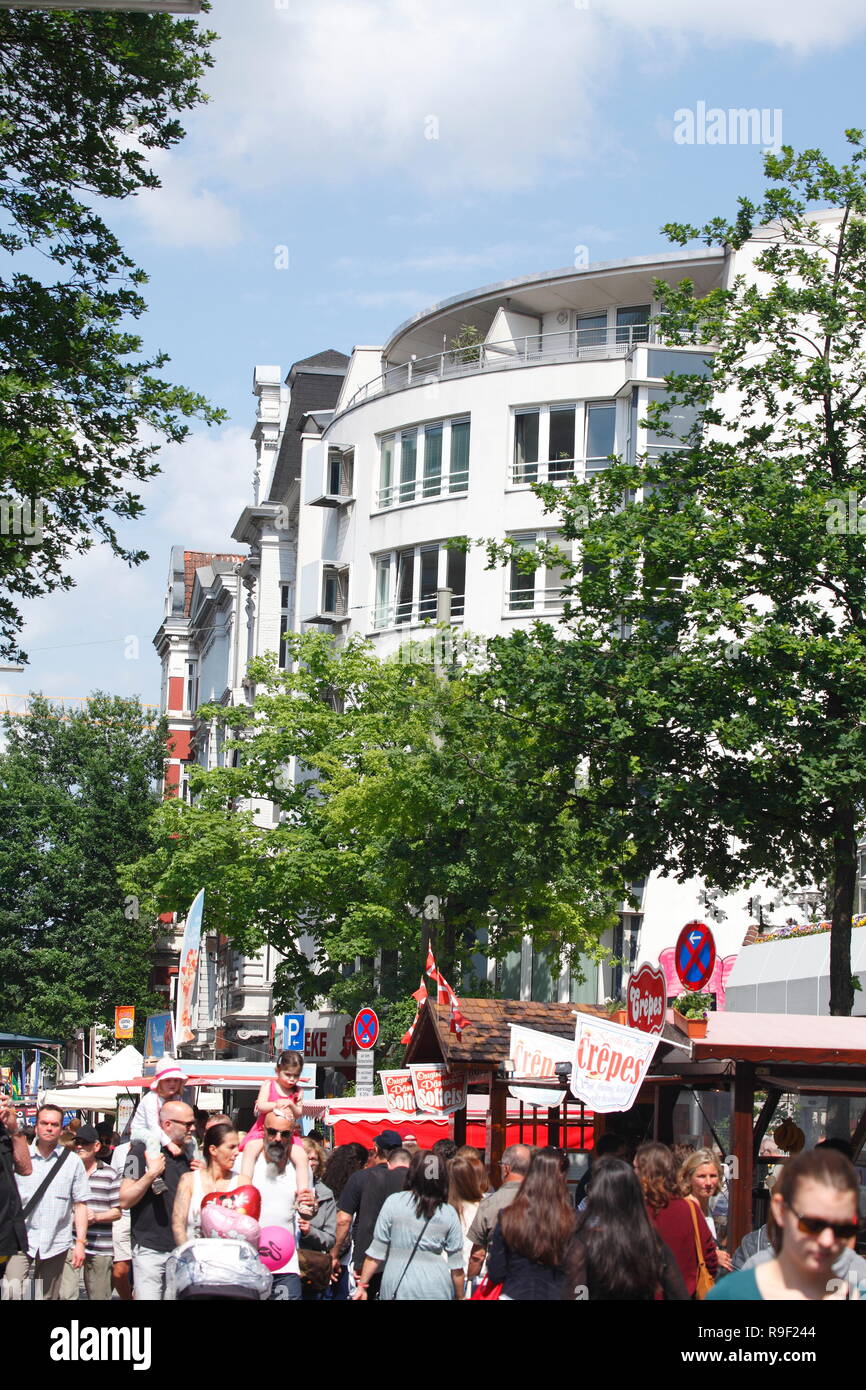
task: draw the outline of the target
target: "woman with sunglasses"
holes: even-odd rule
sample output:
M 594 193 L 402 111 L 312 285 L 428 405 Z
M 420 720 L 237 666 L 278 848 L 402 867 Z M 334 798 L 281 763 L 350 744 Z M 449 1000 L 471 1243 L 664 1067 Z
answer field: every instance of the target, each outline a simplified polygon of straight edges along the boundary
M 177 1246 L 200 1236 L 200 1220 L 202 1199 L 211 1192 L 229 1190 L 241 1185 L 241 1181 L 232 1169 L 238 1152 L 239 1135 L 230 1122 L 220 1122 L 206 1129 L 203 1140 L 204 1167 L 186 1173 L 180 1178 L 172 1209 L 172 1231 Z
M 822 1300 L 848 1297 L 849 1290 L 844 1280 L 836 1278 L 833 1267 L 845 1249 L 852 1247 L 857 1234 L 859 1185 L 856 1169 L 844 1155 L 830 1149 L 814 1149 L 789 1159 L 773 1189 L 767 1227 L 774 1254 L 769 1260 L 725 1277 L 708 1293 L 707 1300 Z

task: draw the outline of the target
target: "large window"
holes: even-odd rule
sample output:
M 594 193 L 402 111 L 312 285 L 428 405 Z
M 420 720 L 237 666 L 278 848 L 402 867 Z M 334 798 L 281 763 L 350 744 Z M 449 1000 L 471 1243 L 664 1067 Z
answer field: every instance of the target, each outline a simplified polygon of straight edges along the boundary
M 515 410 L 511 477 L 512 485 L 531 484 L 538 482 L 566 482 L 576 477 L 589 476 L 608 466 L 610 454 L 616 454 L 618 406 L 615 401 L 560 403 L 522 408 Z M 627 431 L 627 407 L 623 406 L 623 437 Z
M 380 438 L 379 486 L 376 502 L 379 509 L 387 509 L 394 506 L 467 491 L 469 475 L 470 420 L 461 418 L 408 428 Z
M 665 452 L 688 447 L 688 436 L 692 429 L 699 413 L 699 407 L 683 403 L 671 403 L 664 417 L 659 419 L 657 429 L 651 423 L 647 430 L 647 456 L 651 459 Z M 650 388 L 647 392 L 647 404 L 660 403 L 668 399 L 669 393 L 663 388 Z
M 429 543 L 390 552 L 374 557 L 374 584 L 373 627 L 377 629 L 436 620 L 439 589 L 451 589 L 451 617 L 463 617 L 465 595 L 465 553 L 448 547 L 443 543 Z
M 512 537 L 518 553 L 513 556 L 508 568 L 506 603 L 506 611 L 510 613 L 537 612 L 560 608 L 563 601 L 563 589 L 565 582 L 565 564 L 571 555 L 571 545 L 555 532 L 540 531 L 523 533 Z M 547 559 L 530 569 L 527 555 L 543 543 L 554 545 L 562 552 L 563 560 Z

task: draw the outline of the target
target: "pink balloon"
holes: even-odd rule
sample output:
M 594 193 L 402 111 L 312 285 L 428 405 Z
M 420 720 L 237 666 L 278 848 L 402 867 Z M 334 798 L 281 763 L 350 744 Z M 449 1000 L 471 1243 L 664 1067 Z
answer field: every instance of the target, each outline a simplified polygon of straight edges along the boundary
M 242 1239 L 258 1247 L 260 1235 L 259 1222 L 246 1213 L 221 1204 L 216 1204 L 202 1205 L 200 1218 L 202 1235 L 206 1238 L 219 1238 Z
M 291 1258 L 295 1249 L 295 1240 L 292 1232 L 288 1229 L 276 1226 L 262 1227 L 259 1239 L 259 1257 L 267 1268 L 273 1272 L 281 1269 Z

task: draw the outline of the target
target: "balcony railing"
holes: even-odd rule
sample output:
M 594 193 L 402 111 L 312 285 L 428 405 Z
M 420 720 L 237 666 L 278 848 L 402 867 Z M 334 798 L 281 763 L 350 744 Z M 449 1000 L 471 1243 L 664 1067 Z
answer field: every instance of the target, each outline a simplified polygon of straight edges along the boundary
M 508 593 L 507 608 L 508 613 L 524 612 L 528 611 L 533 612 L 559 607 L 563 604 L 564 594 L 562 585 L 553 586 L 538 590 L 534 586 L 530 588 L 525 588 L 518 586 L 511 588 Z
M 512 466 L 510 480 L 512 485 L 533 484 L 540 483 L 581 481 L 605 470 L 610 466 L 610 457 L 598 457 L 586 459 L 564 459 L 515 462 Z
M 566 330 L 451 349 L 389 368 L 379 377 L 359 388 L 343 409 L 347 410 L 371 398 L 417 386 L 488 371 L 497 371 L 540 364 L 623 357 L 628 356 L 636 345 L 658 342 L 653 325 L 638 324 L 604 329 L 597 328 Z
M 381 510 L 388 509 L 399 504 L 405 504 L 447 495 L 457 495 L 467 492 L 469 471 L 467 468 L 462 470 L 452 472 L 448 475 L 436 474 L 398 482 L 388 487 L 380 488 L 377 493 L 377 507 Z
M 428 622 L 435 622 L 437 615 L 437 598 L 435 594 L 392 605 L 374 605 L 371 616 L 373 630 L 379 630 L 406 625 L 418 625 Z M 459 619 L 463 617 L 465 599 L 463 594 L 453 593 L 451 601 L 451 619 Z

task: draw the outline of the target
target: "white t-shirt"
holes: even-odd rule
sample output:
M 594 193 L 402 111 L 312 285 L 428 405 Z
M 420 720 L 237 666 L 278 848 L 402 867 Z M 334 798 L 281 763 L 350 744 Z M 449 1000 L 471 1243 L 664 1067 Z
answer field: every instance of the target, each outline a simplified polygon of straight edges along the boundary
M 300 1272 L 297 1251 L 297 1232 L 295 1202 L 297 1184 L 294 1166 L 289 1158 L 281 1173 L 260 1154 L 256 1161 L 251 1180 L 261 1195 L 261 1213 L 259 1219 L 260 1228 L 263 1232 L 267 1226 L 278 1226 L 290 1229 L 295 1237 L 296 1246 L 290 1259 L 278 1269 L 272 1270 L 273 1274 Z

